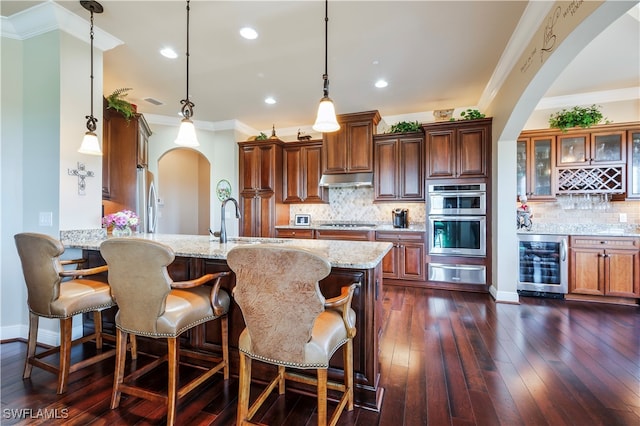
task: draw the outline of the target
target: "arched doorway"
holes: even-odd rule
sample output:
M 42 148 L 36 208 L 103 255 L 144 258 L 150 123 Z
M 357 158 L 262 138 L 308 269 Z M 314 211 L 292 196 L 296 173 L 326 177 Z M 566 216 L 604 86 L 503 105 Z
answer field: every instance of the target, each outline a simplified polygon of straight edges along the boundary
M 208 235 L 210 219 L 210 180 L 211 166 L 206 157 L 196 150 L 185 148 L 177 148 L 168 151 L 161 156 L 158 162 L 158 176 L 159 212 L 157 232 L 167 234 Z

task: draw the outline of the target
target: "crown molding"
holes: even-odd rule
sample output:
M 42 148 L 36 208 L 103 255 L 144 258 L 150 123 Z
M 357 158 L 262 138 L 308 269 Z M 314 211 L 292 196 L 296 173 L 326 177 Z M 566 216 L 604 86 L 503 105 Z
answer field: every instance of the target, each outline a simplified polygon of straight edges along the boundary
M 8 17 L 2 17 L 1 36 L 12 39 L 25 40 L 51 31 L 58 30 L 65 32 L 83 41 L 88 41 L 90 24 L 89 20 L 76 15 L 53 1 L 49 0 Z M 102 30 L 94 23 L 94 47 L 104 52 L 124 43 L 121 40 Z
M 537 104 L 535 110 L 543 110 L 570 107 L 577 105 L 585 105 L 607 103 L 640 99 L 640 87 L 625 88 L 606 91 L 600 91 L 544 98 Z

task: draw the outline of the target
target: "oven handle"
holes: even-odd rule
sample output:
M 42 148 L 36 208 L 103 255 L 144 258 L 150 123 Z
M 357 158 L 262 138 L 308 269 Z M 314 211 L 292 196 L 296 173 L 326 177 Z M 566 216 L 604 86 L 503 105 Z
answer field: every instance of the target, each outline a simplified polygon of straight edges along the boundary
M 440 265 L 435 266 L 435 267 L 443 269 L 460 270 L 465 270 L 469 271 L 480 270 L 484 269 L 484 266 L 480 266 L 456 265 L 451 265 L 451 266 L 439 264 Z

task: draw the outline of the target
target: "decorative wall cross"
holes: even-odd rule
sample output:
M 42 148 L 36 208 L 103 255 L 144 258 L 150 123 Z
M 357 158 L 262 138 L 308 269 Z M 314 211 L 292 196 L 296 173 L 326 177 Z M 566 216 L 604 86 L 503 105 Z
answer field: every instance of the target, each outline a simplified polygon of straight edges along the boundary
M 78 178 L 78 195 L 85 195 L 85 190 L 86 186 L 85 179 L 87 177 L 93 177 L 96 175 L 91 171 L 85 170 L 85 164 L 78 162 L 77 165 L 77 169 L 72 170 L 68 168 L 68 175 L 77 176 Z

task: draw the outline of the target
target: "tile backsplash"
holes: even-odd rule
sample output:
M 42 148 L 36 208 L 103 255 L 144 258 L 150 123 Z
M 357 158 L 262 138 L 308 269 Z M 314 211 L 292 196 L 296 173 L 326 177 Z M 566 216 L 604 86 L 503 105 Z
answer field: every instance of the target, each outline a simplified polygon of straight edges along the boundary
M 610 201 L 604 204 L 595 203 L 585 206 L 579 202 L 571 204 L 575 208 L 567 208 L 567 205 L 561 201 L 555 202 L 535 202 L 529 201 L 528 204 L 534 214 L 532 219 L 534 223 L 581 224 L 619 224 L 623 223 L 640 225 L 640 202 L 636 201 Z M 620 222 L 621 216 L 626 217 L 626 222 Z
M 373 203 L 375 190 L 371 187 L 331 187 L 329 191 L 329 204 L 290 204 L 290 215 L 292 219 L 297 214 L 311 214 L 311 221 L 350 221 L 384 223 L 392 223 L 392 211 L 397 208 L 407 208 L 409 212 L 409 223 L 424 223 L 426 219 L 426 210 L 424 202 Z

